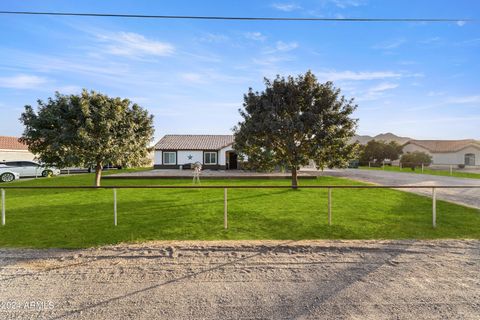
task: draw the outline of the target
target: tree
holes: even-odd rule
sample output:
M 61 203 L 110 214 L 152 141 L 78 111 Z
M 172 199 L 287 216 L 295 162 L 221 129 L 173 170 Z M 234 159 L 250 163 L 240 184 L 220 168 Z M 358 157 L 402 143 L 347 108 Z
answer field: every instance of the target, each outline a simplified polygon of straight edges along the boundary
M 308 164 L 310 159 L 314 160 L 318 168 L 331 167 L 346 167 L 355 150 L 356 144 L 349 143 L 355 132 L 357 120 L 350 117 L 357 106 L 353 104 L 353 99 L 347 100 L 340 94 L 340 90 L 335 88 L 331 82 L 319 83 L 313 73 L 309 71 L 295 78 L 291 76 L 286 78 L 278 76 L 272 81 L 265 77 L 264 81 L 266 88 L 261 92 L 257 92 L 250 88 L 244 96 L 244 109 L 239 110 L 243 120 L 234 127 L 235 142 L 234 147 L 242 156 L 246 156 L 251 167 L 267 170 L 271 170 L 276 167 L 285 167 L 291 170 L 292 187 L 296 188 L 298 184 L 297 171 L 301 166 Z
M 360 157 L 360 161 L 364 163 L 371 162 L 375 162 L 377 165 L 388 159 L 392 161 L 394 160 L 398 160 L 400 155 L 403 153 L 401 145 L 394 141 L 387 143 L 385 141 L 381 141 L 371 140 L 367 144 L 363 149 Z
M 410 152 L 403 155 L 402 156 L 400 161 L 401 161 L 403 167 L 410 167 L 413 171 L 417 167 L 421 166 L 422 164 L 428 166 L 432 163 L 432 157 L 428 154 L 424 152 L 419 151 L 415 151 L 410 153 Z
M 395 141 L 390 141 L 390 143 L 386 144 L 385 151 L 385 159 L 388 159 L 392 161 L 397 160 L 398 160 L 403 153 L 403 146 L 398 143 Z
M 83 90 L 80 95 L 63 95 L 57 92 L 54 98 L 50 98 L 45 102 L 38 100 L 38 112 L 34 111 L 30 105 L 25 106 L 25 110 L 20 119 L 25 127 L 21 140 L 27 144 L 30 151 L 39 156 L 39 160 L 49 165 L 61 167 L 78 166 L 95 167 L 95 186 L 100 186 L 101 177 L 103 166 L 109 164 L 125 166 L 134 166 L 143 164 L 148 155 L 148 146 L 152 139 L 153 133 L 153 116 L 136 104 L 127 99 L 114 98 L 92 91 Z

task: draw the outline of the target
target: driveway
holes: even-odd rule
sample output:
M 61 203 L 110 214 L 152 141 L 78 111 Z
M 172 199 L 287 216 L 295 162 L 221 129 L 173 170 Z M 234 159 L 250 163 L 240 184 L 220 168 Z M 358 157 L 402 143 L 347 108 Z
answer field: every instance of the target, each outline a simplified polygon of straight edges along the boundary
M 154 242 L 139 244 L 125 244 L 80 250 L 62 250 L 0 249 L 0 319 L 103 319 L 112 320 L 135 319 L 478 319 L 480 314 L 479 241 L 472 240 L 412 241 L 299 241 Z
M 329 170 L 324 172 L 324 175 L 339 177 L 382 185 L 396 185 L 403 186 L 426 185 L 433 185 L 440 186 L 445 185 L 474 186 L 480 185 L 480 179 L 459 178 L 455 177 L 438 176 L 423 174 L 407 173 L 378 170 L 345 169 L 343 170 Z M 449 201 L 476 208 L 480 208 L 480 189 L 437 189 L 437 199 Z M 416 193 L 424 195 L 431 196 L 431 190 L 427 189 L 401 189 L 405 191 Z

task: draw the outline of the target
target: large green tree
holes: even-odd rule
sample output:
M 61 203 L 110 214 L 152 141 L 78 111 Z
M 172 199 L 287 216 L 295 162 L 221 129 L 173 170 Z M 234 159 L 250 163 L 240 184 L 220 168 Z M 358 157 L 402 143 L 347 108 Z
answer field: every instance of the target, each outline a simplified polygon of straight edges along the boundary
M 60 167 L 78 166 L 95 167 L 95 186 L 100 186 L 101 177 L 103 166 L 109 164 L 125 166 L 134 166 L 143 164 L 149 153 L 148 147 L 152 139 L 154 131 L 153 124 L 153 116 L 148 114 L 146 110 L 126 99 L 114 98 L 92 91 L 83 90 L 80 95 L 63 95 L 57 92 L 54 98 L 50 98 L 45 102 L 38 99 L 38 109 L 36 113 L 30 105 L 25 106 L 25 110 L 20 119 L 25 127 L 21 140 L 27 144 L 30 151 L 37 155 L 42 162 Z
M 331 82 L 319 83 L 313 73 L 309 71 L 303 75 L 283 77 L 277 76 L 273 81 L 265 78 L 265 88 L 262 92 L 254 91 L 251 87 L 244 97 L 244 108 L 239 110 L 243 120 L 234 127 L 235 141 L 234 147 L 241 155 L 246 156 L 251 167 L 268 170 L 278 167 L 285 167 L 291 170 L 292 187 L 296 187 L 298 183 L 297 172 L 300 167 L 308 164 L 310 160 L 314 160 L 318 168 L 331 167 L 344 167 L 353 156 L 357 144 L 348 143 L 355 133 L 357 120 L 350 117 L 356 108 L 353 99 L 348 100 L 341 94 L 340 89 L 335 88 Z
M 360 156 L 360 160 L 362 163 L 373 162 L 377 164 L 381 164 L 384 160 L 388 159 L 392 161 L 398 160 L 400 156 L 403 152 L 403 146 L 394 141 L 391 141 L 388 143 L 384 141 L 371 140 L 362 149 Z

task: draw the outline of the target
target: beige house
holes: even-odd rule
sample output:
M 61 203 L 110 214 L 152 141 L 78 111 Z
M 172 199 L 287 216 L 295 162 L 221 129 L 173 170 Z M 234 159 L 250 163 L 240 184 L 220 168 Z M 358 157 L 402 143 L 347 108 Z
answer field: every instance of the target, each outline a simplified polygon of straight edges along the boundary
M 29 151 L 27 145 L 21 143 L 17 137 L 4 136 L 0 136 L 0 162 L 7 161 L 18 161 L 16 160 L 30 161 L 34 160 L 35 156 Z
M 404 145 L 403 150 L 404 154 L 410 152 L 419 151 L 424 152 L 432 156 L 432 165 L 463 165 L 471 167 L 476 166 L 480 166 L 480 141 L 469 139 L 463 140 L 410 140 Z

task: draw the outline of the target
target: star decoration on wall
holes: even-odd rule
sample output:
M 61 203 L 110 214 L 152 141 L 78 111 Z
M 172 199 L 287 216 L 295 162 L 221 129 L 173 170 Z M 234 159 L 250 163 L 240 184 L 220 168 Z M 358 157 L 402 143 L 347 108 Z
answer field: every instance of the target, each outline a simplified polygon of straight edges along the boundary
M 188 160 L 192 160 L 193 156 L 192 155 L 188 155 Z

